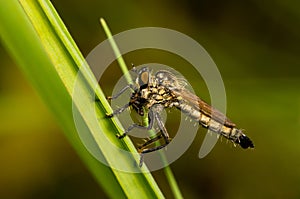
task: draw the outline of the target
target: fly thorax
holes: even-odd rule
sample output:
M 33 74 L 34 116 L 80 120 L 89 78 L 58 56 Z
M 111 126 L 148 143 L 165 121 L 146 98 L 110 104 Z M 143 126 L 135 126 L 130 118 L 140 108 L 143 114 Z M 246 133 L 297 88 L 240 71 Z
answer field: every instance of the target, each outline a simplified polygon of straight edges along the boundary
M 148 99 L 150 94 L 152 93 L 148 90 L 150 89 L 142 89 L 141 92 L 141 98 Z
M 158 94 L 160 95 L 164 95 L 166 92 L 165 88 L 161 87 L 158 89 Z
M 154 94 L 158 93 L 158 89 L 156 87 L 152 87 L 150 88 L 151 92 L 152 93 Z

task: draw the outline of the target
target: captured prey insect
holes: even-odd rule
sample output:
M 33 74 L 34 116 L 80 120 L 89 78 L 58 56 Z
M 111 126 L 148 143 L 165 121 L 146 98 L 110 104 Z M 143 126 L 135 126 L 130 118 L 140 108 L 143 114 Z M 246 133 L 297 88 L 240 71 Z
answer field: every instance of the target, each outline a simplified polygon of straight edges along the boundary
M 106 114 L 109 118 L 121 113 L 129 107 L 136 111 L 141 116 L 147 114 L 149 125 L 147 126 L 143 126 L 135 123 L 129 126 L 122 135 L 116 135 L 120 139 L 124 138 L 132 129 L 137 128 L 149 130 L 152 129 L 155 121 L 159 127 L 160 133 L 145 142 L 145 143 L 138 147 L 138 150 L 141 155 L 161 149 L 168 145 L 170 142 L 170 137 L 160 115 L 162 110 L 165 108 L 175 107 L 194 120 L 198 122 L 204 127 L 222 136 L 245 149 L 248 148 L 254 148 L 254 145 L 250 139 L 232 122 L 222 113 L 209 105 L 198 97 L 185 88 L 185 84 L 183 84 L 181 79 L 176 77 L 174 74 L 166 70 L 158 70 L 154 75 L 148 67 L 144 67 L 138 70 L 134 67 L 134 72 L 138 75 L 134 84 L 129 84 L 122 89 L 115 95 L 107 99 L 115 99 L 118 97 L 128 89 L 134 90 L 131 94 L 129 102 L 122 107 L 116 110 L 114 110 L 112 114 Z M 155 142 L 162 139 L 163 139 L 164 143 L 158 146 L 148 147 Z

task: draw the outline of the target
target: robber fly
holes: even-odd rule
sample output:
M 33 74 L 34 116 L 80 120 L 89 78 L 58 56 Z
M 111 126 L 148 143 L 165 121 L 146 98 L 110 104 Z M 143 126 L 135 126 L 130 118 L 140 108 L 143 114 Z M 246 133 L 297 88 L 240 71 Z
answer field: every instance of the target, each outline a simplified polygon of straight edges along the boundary
M 250 148 L 254 148 L 252 141 L 232 122 L 222 113 L 209 105 L 208 104 L 185 88 L 185 85 L 181 79 L 176 77 L 174 74 L 166 70 L 159 70 L 153 75 L 148 67 L 144 67 L 138 70 L 135 67 L 134 70 L 137 74 L 135 84 L 129 84 L 122 89 L 115 95 L 107 98 L 111 100 L 118 97 L 128 89 L 134 90 L 131 94 L 129 102 L 122 107 L 116 110 L 114 110 L 112 114 L 107 114 L 108 118 L 121 113 L 129 107 L 130 107 L 141 116 L 147 114 L 149 125 L 147 126 L 143 126 L 135 123 L 129 126 L 122 135 L 116 135 L 120 139 L 124 138 L 132 129 L 137 128 L 149 130 L 152 129 L 155 120 L 161 132 L 138 147 L 138 149 L 141 155 L 161 149 L 168 145 L 170 141 L 169 135 L 160 116 L 161 111 L 165 108 L 175 107 L 194 120 L 200 123 L 204 127 L 222 136 L 245 149 Z M 163 138 L 164 143 L 158 146 L 149 147 L 151 144 Z

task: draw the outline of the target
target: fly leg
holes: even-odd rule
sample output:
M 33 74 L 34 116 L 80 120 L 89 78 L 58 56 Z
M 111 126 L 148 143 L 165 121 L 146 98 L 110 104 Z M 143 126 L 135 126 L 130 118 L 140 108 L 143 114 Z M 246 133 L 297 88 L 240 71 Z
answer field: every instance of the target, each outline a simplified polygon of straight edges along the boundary
M 148 146 L 157 141 L 161 139 L 162 138 L 164 138 L 166 144 L 168 144 L 170 141 L 170 139 L 166 129 L 159 115 L 157 114 L 155 114 L 155 118 L 162 133 L 157 136 L 152 138 L 147 141 L 142 145 L 138 147 L 138 148 L 141 153 L 145 153 L 144 152 L 142 152 L 146 150 L 142 150 L 144 149 Z M 150 150 L 149 152 L 151 152 Z
M 144 126 L 137 124 L 133 124 L 128 127 L 122 135 L 117 135 L 118 138 L 121 139 L 125 137 L 132 129 L 136 128 L 149 130 L 152 129 L 154 122 L 153 116 L 153 112 L 150 110 L 148 114 L 148 118 L 149 124 L 148 126 Z
M 145 143 L 139 148 L 140 156 L 141 156 L 139 166 L 141 167 L 143 163 L 144 158 L 143 156 L 144 154 L 159 150 L 167 146 L 170 142 L 169 134 L 168 133 L 165 127 L 161 118 L 158 113 L 157 111 L 154 115 L 155 120 L 156 120 L 159 127 L 161 131 L 161 134 L 149 140 Z M 162 138 L 163 138 L 165 142 L 163 145 L 156 146 L 151 148 L 145 149 L 144 148 L 156 141 L 157 141 Z
M 130 105 L 130 103 L 126 104 L 122 107 L 113 111 L 111 114 L 106 113 L 106 116 L 110 118 L 114 116 L 115 115 L 119 114 L 126 110 Z
M 170 139 L 168 134 L 163 124 L 162 121 L 158 122 L 158 124 L 159 128 L 160 127 L 162 134 L 149 140 L 140 147 L 139 148 L 141 149 L 140 153 L 143 154 L 155 151 L 165 147 L 166 146 L 170 143 Z M 162 145 L 146 149 L 143 149 L 154 142 L 159 140 L 160 138 L 164 138 L 165 143 Z M 159 126 L 161 125 L 159 123 L 162 122 L 161 123 L 163 126 Z
M 169 144 L 170 140 L 169 135 L 166 128 L 165 127 L 165 126 L 159 114 L 157 114 L 159 113 L 155 114 L 155 118 L 160 129 L 162 133 L 162 135 L 165 141 L 166 145 Z
M 107 98 L 108 100 L 112 100 L 117 98 L 127 90 L 130 89 L 128 88 L 134 89 L 134 86 L 131 84 L 130 84 L 126 86 L 119 91 L 116 95 L 112 96 L 108 96 Z M 122 107 L 113 111 L 113 113 L 109 114 L 107 112 L 106 116 L 109 117 L 109 118 L 114 116 L 114 115 L 122 113 L 123 111 L 127 109 L 130 105 L 130 103 L 129 103 L 127 104 L 126 104 Z
M 117 93 L 113 96 L 108 96 L 107 98 L 108 100 L 112 100 L 117 98 L 127 90 L 130 88 L 134 90 L 134 85 L 130 84 L 127 85 L 123 88 Z

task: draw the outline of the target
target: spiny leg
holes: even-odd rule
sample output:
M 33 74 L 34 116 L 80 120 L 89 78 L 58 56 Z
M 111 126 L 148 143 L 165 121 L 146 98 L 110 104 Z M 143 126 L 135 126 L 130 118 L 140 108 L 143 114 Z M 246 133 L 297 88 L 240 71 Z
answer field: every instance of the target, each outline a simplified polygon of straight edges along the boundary
M 140 150 L 145 148 L 155 142 L 162 138 L 164 138 L 166 144 L 168 144 L 170 141 L 170 139 L 166 129 L 159 115 L 157 114 L 155 114 L 155 118 L 162 133 L 157 136 L 152 138 L 147 141 L 142 145 L 137 148 L 140 149 Z
M 143 150 L 138 152 L 140 152 L 140 159 L 139 166 L 141 167 L 143 163 L 144 158 L 144 154 L 159 150 L 167 146 L 169 143 L 170 142 L 169 135 L 162 121 L 160 116 L 159 115 L 157 111 L 155 114 L 154 112 L 154 117 L 157 122 L 160 129 L 162 133 L 162 134 L 149 140 L 145 143 L 144 143 L 140 149 L 141 149 Z M 164 138 L 165 144 L 158 146 L 146 149 L 142 149 L 144 148 L 149 145 L 163 137 Z
M 165 126 L 159 114 L 157 112 L 155 115 L 155 118 L 160 129 L 162 133 L 162 135 L 164 139 L 166 144 L 168 144 L 170 141 L 169 135 L 166 128 L 165 127 Z
M 134 89 L 134 86 L 131 84 L 130 84 L 126 86 L 119 91 L 116 95 L 112 96 L 108 96 L 107 99 L 109 100 L 116 99 L 118 97 L 128 89 L 130 89 L 128 88 Z M 122 107 L 113 111 L 113 113 L 109 114 L 107 112 L 106 116 L 110 118 L 110 117 L 114 117 L 113 116 L 121 113 L 127 109 L 131 104 L 129 103 L 127 104 L 126 104 Z
M 165 144 L 151 148 L 145 149 L 144 149 L 139 153 L 143 154 L 155 151 L 165 147 L 165 146 L 169 144 L 170 141 L 169 136 L 165 127 L 161 119 L 157 113 L 155 113 L 155 118 L 162 133 L 162 134 L 149 140 L 141 146 L 141 149 L 144 148 L 149 145 L 158 140 L 162 137 L 164 138 Z
M 133 129 L 136 128 L 149 130 L 152 129 L 154 123 L 153 112 L 150 110 L 148 114 L 148 118 L 149 124 L 148 126 L 144 126 L 137 124 L 133 124 L 128 127 L 122 135 L 117 135 L 118 138 L 121 139 L 125 137 L 128 133 L 129 132 Z
M 117 93 L 113 96 L 108 96 L 107 98 L 108 100 L 112 100 L 117 98 L 127 90 L 130 88 L 134 90 L 134 86 L 131 84 L 126 85 L 124 88 L 123 88 Z
M 106 113 L 106 116 L 110 118 L 114 116 L 115 115 L 119 114 L 126 110 L 130 105 L 130 103 L 126 104 L 122 107 L 113 111 L 111 114 Z

